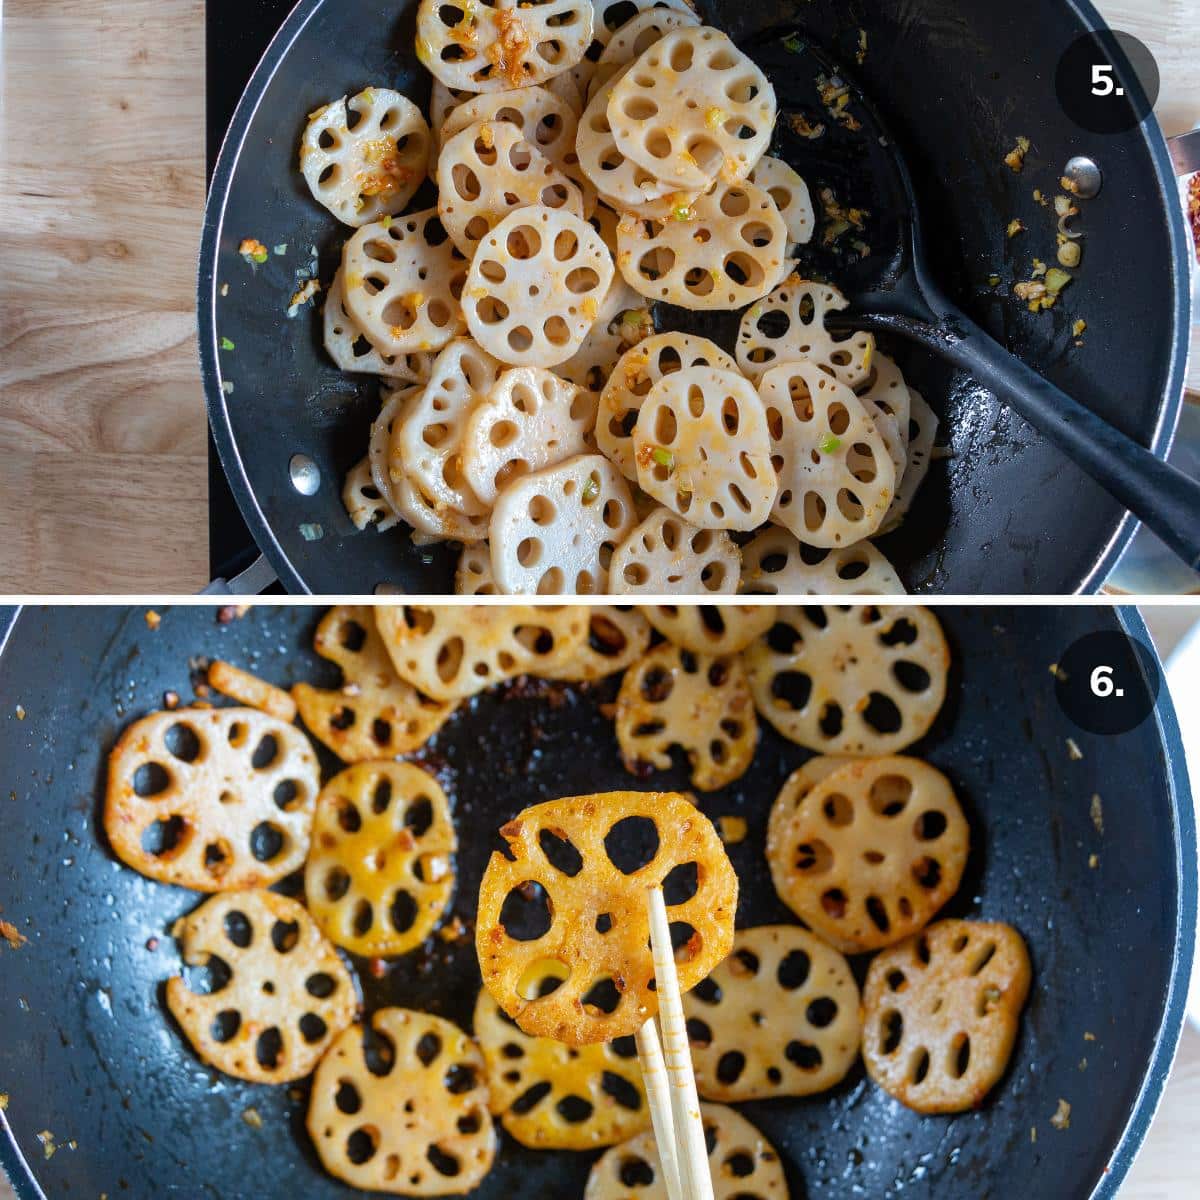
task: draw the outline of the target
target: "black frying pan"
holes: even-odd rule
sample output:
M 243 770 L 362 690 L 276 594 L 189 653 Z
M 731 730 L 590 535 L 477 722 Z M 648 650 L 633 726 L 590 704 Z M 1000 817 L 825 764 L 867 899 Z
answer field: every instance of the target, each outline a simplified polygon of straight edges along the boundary
M 1132 1161 L 1164 1086 L 1183 1017 L 1196 913 L 1195 833 L 1179 735 L 1164 688 L 1155 715 L 1124 737 L 1087 736 L 1068 722 L 1055 703 L 1049 665 L 1085 632 L 1123 629 L 1149 643 L 1135 612 L 1089 608 L 944 609 L 955 664 L 947 707 L 917 751 L 950 775 L 973 826 L 973 850 L 964 884 L 947 914 L 1013 921 L 1030 943 L 1037 979 L 1009 1074 L 980 1110 L 957 1118 L 920 1118 L 876 1090 L 858 1066 L 843 1085 L 824 1097 L 743 1106 L 782 1153 L 794 1200 L 1017 1196 L 1061 1200 L 1113 1198 Z M 165 1014 L 161 982 L 181 966 L 169 929 L 200 897 L 147 881 L 116 862 L 97 827 L 104 756 L 125 724 L 159 706 L 167 689 L 189 698 L 188 658 L 222 655 L 284 685 L 302 677 L 336 681 L 308 649 L 318 613 L 294 607 L 260 609 L 226 627 L 206 608 L 173 609 L 152 634 L 140 609 L 28 609 L 17 618 L 0 659 L 0 908 L 31 941 L 20 951 L 0 950 L 0 1090 L 12 1098 L 0 1124 L 0 1164 L 14 1177 L 20 1198 L 79 1196 L 348 1200 L 356 1194 L 321 1173 L 304 1133 L 305 1091 L 240 1084 L 200 1065 Z M 682 769 L 637 784 L 622 770 L 610 721 L 598 712 L 613 684 L 555 703 L 530 692 L 487 695 L 452 720 L 425 758 L 442 766 L 463 844 L 454 912 L 470 923 L 479 881 L 499 824 L 532 802 L 567 794 L 624 787 L 687 787 Z M 737 786 L 701 799 L 706 813 L 745 815 L 750 834 L 730 851 L 742 883 L 739 926 L 793 920 L 774 894 L 762 855 L 766 815 L 779 786 L 807 753 L 766 732 L 752 770 Z M 358 970 L 368 1008 L 401 1003 L 469 1024 L 479 980 L 472 941 L 450 948 L 435 939 L 433 951 L 403 958 L 385 981 Z M 579 1198 L 592 1157 L 524 1151 L 505 1136 L 501 1159 L 478 1196 L 483 1200 Z M 1048 1123 L 1061 1096 L 1073 1105 L 1070 1130 L 1055 1132 Z M 1103 795 L 1105 834 L 1092 827 L 1088 798 Z M 48 1129 L 61 1149 L 46 1161 L 37 1134 Z M 250 1130 L 240 1115 L 253 1105 L 263 1128 Z M 1084 758 L 1070 761 L 1065 738 L 1075 737 Z
M 938 280 L 974 320 L 1051 380 L 1130 436 L 1164 456 L 1178 415 L 1188 343 L 1188 241 L 1165 144 L 1153 119 L 1127 135 L 1087 136 L 1061 113 L 1053 89 L 1056 62 L 1075 37 L 1101 24 L 1088 0 L 911 0 L 883 5 L 856 0 L 698 0 L 702 15 L 743 42 L 797 21 L 858 77 L 902 143 L 914 174 Z M 289 591 L 371 593 L 380 583 L 427 595 L 452 591 L 453 553 L 415 550 L 403 534 L 356 534 L 338 498 L 346 472 L 364 453 L 379 394 L 373 380 L 339 374 L 320 349 L 317 314 L 289 322 L 283 314 L 310 246 L 319 249 L 322 280 L 331 279 L 347 232 L 313 201 L 296 167 L 296 149 L 309 110 L 372 82 L 389 82 L 424 104 L 430 84 L 413 51 L 415 3 L 390 0 L 301 0 L 272 45 L 236 114 L 215 174 L 203 240 L 199 296 L 201 351 L 212 426 L 227 474 L 251 530 Z M 966 376 L 910 347 L 897 345 L 903 366 L 941 415 L 952 458 L 936 463 L 908 522 L 881 545 L 913 590 L 963 594 L 1062 594 L 1099 588 L 1134 531 L 1122 509 L 1022 421 Z M 1051 194 L 1068 159 L 1079 153 L 1095 156 L 1105 172 L 1104 192 L 1086 210 L 1087 256 L 1079 281 L 1051 314 L 1034 317 L 987 277 L 1026 269 L 1035 250 L 1029 236 L 1010 244 L 1004 230 L 1015 216 L 1040 233 L 1052 258 L 1047 215 L 1031 198 L 1035 186 Z M 830 164 L 827 147 L 781 136 L 779 147 L 814 187 L 833 182 L 844 197 L 856 176 L 856 158 Z M 236 251 L 246 235 L 291 249 L 252 275 Z M 310 456 L 320 469 L 320 491 L 305 497 L 292 486 L 288 464 L 297 452 Z M 1001 162 L 1019 134 L 1032 138 L 1036 148 L 1023 175 L 1014 175 Z M 837 264 L 818 254 L 805 257 L 803 269 L 836 275 Z M 1083 348 L 1071 348 L 1070 326 L 1081 315 L 1089 324 Z M 867 32 L 869 51 L 861 68 L 853 63 L 859 28 Z M 300 527 L 317 524 L 324 537 L 307 542 Z M 218 352 L 222 336 L 236 343 L 234 353 Z

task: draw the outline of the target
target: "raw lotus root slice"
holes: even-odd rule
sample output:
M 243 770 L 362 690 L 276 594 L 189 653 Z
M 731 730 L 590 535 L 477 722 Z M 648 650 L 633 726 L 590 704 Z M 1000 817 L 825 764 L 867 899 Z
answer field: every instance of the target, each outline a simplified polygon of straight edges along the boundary
M 403 95 L 387 88 L 368 88 L 348 100 L 343 97 L 311 115 L 300 150 L 301 169 L 315 199 L 347 225 L 358 228 L 403 211 L 427 175 L 432 134 L 419 108 Z
M 602 90 L 606 90 L 615 74 L 631 64 L 669 32 L 682 27 L 699 25 L 699 18 L 690 10 L 660 7 L 646 9 L 630 19 L 613 34 L 597 62 L 589 88 L 589 99 L 593 98 Z
M 554 1040 L 526 1035 L 483 988 L 479 993 L 474 1015 L 474 1030 L 487 1065 L 492 1112 L 519 1143 L 532 1149 L 586 1151 L 615 1144 L 648 1128 L 650 1120 L 636 1047 L 631 1038 L 572 1049 Z
M 748 177 L 749 181 L 767 192 L 775 203 L 787 227 L 789 242 L 792 247 L 809 243 L 815 231 L 816 219 L 809 189 L 803 178 L 782 160 L 768 155 L 761 158 Z
M 622 277 L 616 275 L 596 320 L 580 348 L 573 357 L 556 369 L 559 374 L 598 395 L 608 383 L 616 364 L 626 351 L 653 333 L 654 321 L 647 301 L 627 285 Z
M 472 492 L 486 506 L 494 505 L 500 492 L 517 479 L 588 451 L 595 420 L 598 398 L 547 370 L 537 368 L 514 368 L 502 373 L 487 395 L 470 416 L 461 439 L 462 472 Z
M 858 985 L 844 956 L 809 932 L 794 925 L 769 925 L 738 932 L 732 954 L 683 1001 L 698 1089 L 705 1098 L 731 1103 L 818 1094 L 840 1084 L 857 1061 L 861 1034 Z
M 394 425 L 389 459 L 391 479 L 405 478 L 438 506 L 472 517 L 485 515 L 491 506 L 474 493 L 464 471 L 463 457 L 466 431 L 471 417 L 495 385 L 503 369 L 498 362 L 468 338 L 456 339 L 436 359 L 429 382 L 419 394 L 408 404 Z
M 291 690 L 306 728 L 346 763 L 389 758 L 421 748 L 453 713 L 453 705 L 432 700 L 398 677 L 375 625 L 375 610 L 369 606 L 334 606 L 321 620 L 314 636 L 313 651 L 340 668 L 343 679 L 340 688 L 321 689 L 306 683 L 297 683 Z
M 417 55 L 425 67 L 448 87 L 479 93 L 509 90 L 543 83 L 579 63 L 592 42 L 593 12 L 590 0 L 421 0 L 417 21 Z
M 758 393 L 736 372 L 697 367 L 670 374 L 655 384 L 642 406 L 632 440 L 640 485 L 645 492 L 698 528 L 750 531 L 765 523 L 776 500 L 777 485 L 766 415 Z
M 781 215 L 769 193 L 747 181 L 719 184 L 713 191 L 671 215 L 650 219 L 629 216 L 618 225 L 618 266 L 630 286 L 654 301 L 665 301 L 691 310 L 736 309 L 764 298 L 786 274 L 788 232 Z
M 929 470 L 940 421 L 920 393 L 908 388 L 911 403 L 908 448 L 908 465 L 890 509 L 881 527 L 881 533 L 891 532 L 903 522 Z
M 588 223 L 565 211 L 535 205 L 508 215 L 480 244 L 470 268 L 462 301 L 466 320 L 477 343 L 508 365 L 551 367 L 570 359 L 580 348 L 595 321 L 612 284 L 615 271 L 611 256 L 599 235 Z
M 734 1110 L 720 1105 L 702 1104 L 701 1109 L 706 1135 L 712 1148 L 709 1155 L 714 1200 L 788 1200 L 789 1191 L 778 1153 L 760 1131 Z M 667 1200 L 668 1194 L 662 1175 L 653 1132 L 646 1132 L 606 1152 L 593 1166 L 585 1189 L 584 1200 Z
M 825 328 L 827 313 L 844 311 L 849 303 L 835 287 L 802 279 L 794 274 L 761 302 L 753 306 L 743 317 L 738 337 L 737 360 L 743 372 L 757 384 L 773 366 L 800 360 L 815 362 L 829 370 L 841 382 L 852 388 L 860 386 L 869 378 L 875 350 L 874 335 L 860 331 L 840 339 Z
M 582 455 L 543 471 L 520 478 L 498 496 L 489 531 L 494 576 L 504 595 L 601 595 L 608 594 L 609 566 L 614 550 L 627 537 L 637 518 L 627 483 L 613 465 L 600 455 Z
M 633 433 L 641 407 L 654 385 L 669 374 L 698 367 L 709 367 L 722 371 L 737 372 L 737 364 L 714 343 L 703 337 L 676 332 L 653 335 L 624 354 L 615 367 L 602 395 L 596 432 L 597 442 L 602 452 L 614 462 L 631 481 L 637 481 L 638 473 Z
M 615 594 L 680 595 L 732 594 L 737 591 L 740 569 L 740 551 L 727 533 L 699 529 L 659 505 L 615 551 L 610 567 L 610 589 Z
M 772 462 L 778 477 L 778 495 L 770 516 L 808 544 L 825 549 L 853 545 L 877 533 L 895 495 L 895 466 L 884 439 L 863 404 L 851 390 L 810 362 L 797 362 L 776 367 L 765 376 L 758 387 L 770 429 Z
M 905 594 L 906 589 L 891 564 L 872 543 L 864 541 L 852 546 L 830 550 L 814 548 L 801 544 L 789 530 L 771 526 L 760 533 L 742 549 L 741 589 L 744 594 L 790 596 L 815 595 L 870 595 Z
M 353 1021 L 359 1000 L 349 971 L 301 903 L 266 890 L 248 890 L 213 896 L 182 920 L 178 935 L 185 964 L 205 968 L 219 961 L 228 971 L 227 983 L 208 993 L 194 993 L 181 975 L 166 982 L 166 1005 L 203 1061 L 229 1075 L 256 1083 L 283 1084 L 309 1075 L 333 1039 Z
M 482 122 L 492 124 L 507 123 L 516 128 L 525 139 L 561 170 L 574 155 L 578 118 L 567 102 L 543 88 L 537 86 L 475 96 L 453 108 L 446 117 L 440 133 L 444 142 L 471 126 Z
M 389 957 L 404 954 L 418 947 L 438 924 L 454 889 L 457 841 L 446 794 L 434 778 L 410 762 L 359 762 L 332 778 L 318 797 L 313 829 L 313 845 L 306 865 L 305 890 L 309 910 L 327 937 L 340 946 L 362 957 Z
M 757 709 L 784 737 L 821 754 L 877 755 L 895 753 L 914 743 L 929 730 L 944 700 L 951 653 L 935 616 L 923 607 L 866 606 L 805 606 L 774 609 L 774 627 L 746 651 L 746 663 Z
M 404 413 L 420 394 L 423 389 L 419 386 L 398 388 L 384 394 L 380 413 L 372 424 L 368 455 L 374 486 L 393 512 L 397 511 L 396 497 L 392 475 L 391 446 L 395 428 Z
M 1005 1074 L 1014 1047 L 1022 1011 L 1029 994 L 1032 972 L 1028 951 L 1020 934 L 1007 924 L 946 919 L 876 957 L 868 971 L 863 998 L 864 1022 L 863 1056 L 870 1077 L 891 1096 L 920 1113 L 947 1114 L 975 1110 Z
M 688 757 L 692 784 L 701 791 L 714 791 L 740 778 L 751 765 L 758 740 L 758 725 L 742 662 L 738 656 L 710 657 L 682 649 L 667 642 L 655 647 L 625 673 L 617 699 L 616 732 L 626 769 L 640 777 L 646 764 L 662 771 L 672 767 L 671 748 L 678 745 Z
M 444 228 L 434 208 L 383 223 L 365 226 L 346 244 L 343 260 L 343 295 L 346 310 L 381 354 L 394 356 L 439 350 L 461 331 L 463 324 L 459 299 L 468 267 Z
M 534 205 L 570 212 L 582 219 L 584 202 L 578 188 L 514 126 L 506 122 L 484 123 L 469 126 L 446 141 L 438 165 L 439 211 L 444 225 L 462 253 L 471 259 L 483 238 L 511 212 Z
M 270 885 L 298 868 L 307 855 L 314 801 L 319 787 L 319 765 L 307 738 L 293 726 L 249 708 L 159 711 L 127 727 L 110 754 L 104 814 L 105 830 L 116 853 L 128 865 L 150 878 L 206 892 Z
M 776 610 L 773 606 L 731 605 L 710 606 L 680 605 L 676 606 L 653 606 L 645 609 L 647 618 L 659 633 L 670 642 L 698 654 L 721 655 L 739 653 L 774 625 Z
M 337 1038 L 315 1073 L 307 1117 L 307 1128 L 324 1168 L 333 1176 L 360 1190 L 412 1196 L 460 1195 L 477 1188 L 489 1171 L 497 1154 L 497 1138 L 488 1108 L 489 1099 L 484 1062 L 477 1045 L 455 1024 L 430 1014 L 399 1008 L 384 1008 L 373 1014 L 369 1023 L 376 1043 L 382 1043 L 384 1067 L 367 1057 L 365 1027 L 355 1024 Z
M 369 456 L 365 457 L 352 468 L 345 481 L 342 496 L 347 513 L 354 527 L 361 532 L 373 527 L 379 532 L 385 532 L 395 527 L 400 519 L 387 500 L 382 497 L 373 480 Z
M 461 553 L 455 579 L 455 594 L 461 596 L 496 595 L 500 594 L 492 572 L 490 546 L 484 542 L 465 547 Z
M 589 635 L 570 659 L 560 666 L 549 669 L 544 678 L 573 682 L 595 682 L 625 670 L 640 659 L 649 648 L 653 629 L 638 608 L 630 606 L 589 606 Z
M 481 882 L 476 942 L 484 984 L 503 1010 L 530 1036 L 550 1037 L 576 1047 L 634 1034 L 658 1010 L 649 937 L 648 889 L 661 885 L 676 869 L 694 865 L 695 890 L 675 904 L 676 893 L 665 897 L 674 935 L 684 938 L 676 954 L 680 987 L 685 993 L 726 956 L 732 944 L 738 882 L 715 828 L 687 798 L 676 793 L 618 792 L 548 801 L 525 810 L 501 829 L 510 857 L 494 852 Z M 543 986 L 548 975 L 562 980 L 552 992 Z
M 398 673 L 424 694 L 445 701 L 465 699 L 495 685 L 524 674 L 539 675 L 569 659 L 587 635 L 587 612 L 584 608 L 561 606 L 379 606 L 375 623 Z
M 744 179 L 767 150 L 774 130 L 777 109 L 774 89 L 762 70 L 721 31 L 703 26 L 675 29 L 653 45 L 612 88 L 608 112 L 619 150 L 661 179 L 673 181 L 679 189 L 707 189 L 719 176 L 728 183 Z
M 693 191 L 682 191 L 677 184 L 660 180 L 652 173 L 626 157 L 617 146 L 608 114 L 608 90 L 602 88 L 588 104 L 579 122 L 576 147 L 581 168 L 603 199 L 618 211 L 652 215 L 667 215 L 681 203 L 690 203 L 698 194 Z M 625 67 L 612 78 L 617 79 L 631 68 Z
M 851 762 L 835 771 L 805 792 L 806 780 L 787 782 L 774 803 L 768 825 L 767 857 L 778 896 L 820 936 L 845 953 L 866 953 L 895 943 L 923 928 L 958 889 L 969 852 L 969 828 L 950 784 L 938 770 L 917 759 L 897 756 Z
M 428 377 L 431 356 L 417 352 L 392 356 L 384 356 L 369 342 L 356 322 L 345 310 L 343 291 L 343 271 L 340 266 L 327 293 L 323 321 L 325 348 L 337 367 L 344 372 L 371 374 L 407 383 L 416 383 Z

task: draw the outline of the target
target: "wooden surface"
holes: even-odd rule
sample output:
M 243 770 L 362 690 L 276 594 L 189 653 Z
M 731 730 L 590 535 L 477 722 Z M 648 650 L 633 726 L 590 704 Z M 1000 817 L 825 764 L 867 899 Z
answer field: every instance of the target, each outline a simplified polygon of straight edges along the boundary
M 10 0 L 2 6 L 4 105 L 0 112 L 0 540 L 0 586 L 6 592 L 194 592 L 208 582 L 205 419 L 194 346 L 194 263 L 203 199 L 203 0 Z M 1200 0 L 1100 0 L 1111 21 L 1150 42 L 1164 70 L 1161 114 L 1169 130 L 1179 131 L 1200 120 Z M 87 86 L 50 86 L 48 81 L 65 77 Z M 1200 387 L 1200 347 L 1192 376 Z

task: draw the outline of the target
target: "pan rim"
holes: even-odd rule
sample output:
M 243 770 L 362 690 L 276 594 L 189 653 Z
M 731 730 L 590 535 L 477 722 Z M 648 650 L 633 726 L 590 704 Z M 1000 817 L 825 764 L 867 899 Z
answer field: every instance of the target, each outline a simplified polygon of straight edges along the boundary
M 1165 686 L 1159 692 L 1154 711 L 1155 725 L 1163 756 L 1173 828 L 1175 853 L 1176 925 L 1172 961 L 1161 1017 L 1142 1082 L 1123 1130 L 1111 1149 L 1107 1168 L 1088 1194 L 1089 1200 L 1114 1200 L 1140 1151 L 1165 1091 L 1185 1022 L 1187 995 L 1194 953 L 1198 898 L 1197 829 L 1181 734 L 1171 693 Z M 18 1143 L 4 1111 L 0 1111 L 0 1164 L 14 1187 L 18 1200 L 48 1200 Z M 1141 613 L 1132 606 L 1109 605 L 1121 630 L 1150 647 L 1161 668 L 1161 660 Z M 4 650 L 25 607 L 0 607 L 0 656 Z
M 234 432 L 227 397 L 221 386 L 219 359 L 217 257 L 230 194 L 252 122 L 281 63 L 326 0 L 299 0 L 282 24 L 253 73 L 224 138 L 212 178 L 206 204 L 198 264 L 197 308 L 199 357 L 210 427 L 222 467 L 241 513 L 255 541 L 289 594 L 315 594 L 280 542 L 251 485 Z M 1190 282 L 1191 256 L 1182 205 L 1169 203 L 1177 187 L 1166 139 L 1153 112 L 1139 127 L 1153 166 L 1166 219 L 1169 247 L 1173 262 L 1188 265 L 1171 273 L 1174 348 L 1149 449 L 1164 462 L 1171 449 L 1181 411 L 1190 352 Z M 1119 520 L 1096 561 L 1074 588 L 1074 595 L 1098 592 L 1131 542 L 1141 523 L 1128 511 Z M 1090 0 L 1064 0 L 1087 29 L 1096 30 L 1108 27 Z

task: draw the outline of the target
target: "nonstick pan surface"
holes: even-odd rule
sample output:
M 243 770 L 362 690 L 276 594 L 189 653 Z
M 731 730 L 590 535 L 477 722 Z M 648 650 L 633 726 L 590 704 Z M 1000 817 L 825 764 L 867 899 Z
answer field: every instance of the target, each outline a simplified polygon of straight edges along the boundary
M 1177 420 L 1188 342 L 1187 236 L 1164 141 L 1153 119 L 1129 134 L 1095 138 L 1074 126 L 1060 109 L 1053 88 L 1056 62 L 1074 39 L 1101 21 L 1087 0 L 909 0 L 901 3 L 697 0 L 704 17 L 747 43 L 766 30 L 797 22 L 862 80 L 911 160 L 939 281 L 975 320 L 1060 386 L 1163 455 Z M 295 164 L 307 112 L 370 83 L 395 86 L 425 106 L 431 85 L 413 50 L 416 4 L 381 0 L 301 0 L 264 58 L 236 114 L 214 177 L 201 254 L 199 300 L 201 352 L 212 427 L 225 470 L 254 535 L 289 591 L 321 594 L 370 593 L 383 583 L 415 595 L 452 593 L 455 555 L 450 549 L 417 550 L 403 532 L 357 534 L 341 506 L 340 491 L 347 472 L 364 454 L 379 395 L 375 380 L 338 373 L 320 347 L 320 315 L 307 309 L 290 322 L 284 313 L 312 247 L 319 252 L 321 280 L 331 280 L 348 232 L 311 198 Z M 881 544 L 911 589 L 949 594 L 1066 594 L 1100 587 L 1134 529 L 1119 507 L 1031 429 L 964 376 L 904 347 L 891 347 L 941 418 L 951 457 L 937 462 L 905 526 Z M 1008 293 L 1013 281 L 1028 277 L 1032 255 L 1053 258 L 1052 217 L 1032 200 L 1035 187 L 1052 195 L 1067 159 L 1081 153 L 1096 157 L 1105 172 L 1105 190 L 1086 207 L 1087 250 L 1079 280 L 1051 313 L 1033 316 Z M 814 144 L 781 133 L 777 146 L 816 190 L 828 183 L 846 203 L 861 155 L 845 155 L 835 130 Z M 774 55 L 772 75 L 785 104 L 821 114 L 814 83 L 788 74 L 787 55 Z M 302 497 L 289 482 L 289 462 L 297 452 L 310 456 L 322 473 L 319 493 Z M 252 273 L 237 251 L 246 236 L 289 249 Z M 1020 134 L 1036 147 L 1023 174 L 1015 175 L 1001 161 Z M 1004 231 L 1015 216 L 1036 232 L 1010 241 Z M 802 269 L 836 275 L 835 264 L 807 255 Z M 1082 348 L 1072 346 L 1071 324 L 1081 316 L 1089 325 Z M 853 63 L 861 28 L 870 47 L 861 68 Z M 852 198 L 870 210 L 879 198 L 868 193 Z M 307 541 L 302 528 L 316 525 L 323 536 Z M 1006 281 L 999 289 L 986 285 L 993 271 Z
M 951 776 L 971 822 L 974 847 L 964 884 L 948 914 L 1011 921 L 1031 944 L 1036 981 L 1009 1075 L 979 1111 L 954 1118 L 922 1118 L 887 1098 L 857 1069 L 828 1096 L 744 1106 L 783 1156 L 794 1200 L 850 1197 L 1113 1197 L 1150 1122 L 1180 1031 L 1195 919 L 1195 837 L 1178 733 L 1164 688 L 1155 715 L 1124 737 L 1086 736 L 1056 706 L 1048 666 L 1086 632 L 1124 628 L 1150 644 L 1136 616 L 1100 609 L 944 609 L 955 664 L 947 706 L 931 734 L 915 750 Z M 23 1198 L 69 1196 L 350 1199 L 355 1193 L 321 1173 L 304 1132 L 306 1086 L 270 1088 L 226 1079 L 197 1060 L 164 1012 L 161 984 L 181 966 L 169 929 L 200 897 L 145 880 L 115 860 L 98 827 L 104 757 L 124 725 L 160 705 L 168 689 L 190 699 L 188 659 L 220 655 L 283 685 L 304 677 L 337 682 L 308 649 L 318 612 L 296 607 L 259 609 L 223 627 L 210 609 L 173 609 L 152 633 L 140 609 L 24 610 L 0 659 L 0 909 L 30 940 L 20 951 L 0 950 L 0 1091 L 11 1096 L 6 1117 L 28 1168 L 0 1132 L 0 1157 Z M 598 711 L 611 685 L 550 695 L 526 688 L 486 696 L 455 717 L 427 754 L 452 795 L 462 847 L 454 912 L 470 925 L 480 876 L 500 824 L 531 802 L 607 788 L 688 786 L 681 769 L 638 784 L 621 767 L 610 721 Z M 752 770 L 738 785 L 700 800 L 707 814 L 743 814 L 750 835 L 730 852 L 743 884 L 738 926 L 793 920 L 774 895 L 762 855 L 766 815 L 780 784 L 807 754 L 766 730 Z M 427 1009 L 469 1026 L 480 978 L 471 940 L 451 947 L 434 938 L 432 951 L 403 958 L 383 981 L 356 965 L 369 1010 L 389 1003 Z M 505 1136 L 502 1156 L 478 1197 L 580 1197 L 592 1156 L 526 1152 Z M 1061 1096 L 1072 1104 L 1071 1128 L 1058 1133 L 1048 1124 Z M 1088 816 L 1092 793 L 1104 797 L 1103 837 Z M 47 1161 L 36 1135 L 48 1129 L 60 1149 Z M 249 1106 L 262 1116 L 261 1130 L 242 1121 Z M 1067 737 L 1077 740 L 1083 759 L 1068 758 Z

